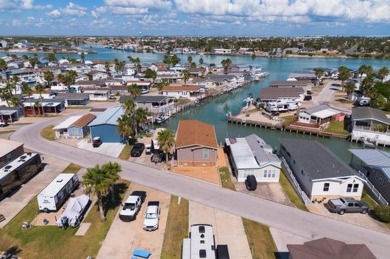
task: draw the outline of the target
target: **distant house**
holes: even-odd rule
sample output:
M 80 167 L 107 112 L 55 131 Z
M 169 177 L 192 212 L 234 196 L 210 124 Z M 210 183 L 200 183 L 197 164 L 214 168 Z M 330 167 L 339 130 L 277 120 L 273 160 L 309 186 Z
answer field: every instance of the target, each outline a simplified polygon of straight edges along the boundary
M 162 93 L 164 96 L 168 96 L 176 98 L 188 98 L 195 97 L 199 96 L 200 92 L 200 87 L 195 85 L 190 85 L 176 86 L 170 85 L 168 86 L 164 86 L 162 89 Z
M 177 161 L 178 165 L 205 166 L 215 165 L 217 160 L 217 150 L 218 146 L 215 131 L 213 126 L 196 120 L 180 120 L 178 126 L 176 134 L 176 149 Z
M 118 122 L 117 121 L 124 113 L 123 107 L 112 107 L 107 109 L 102 113 L 97 116 L 88 126 L 90 129 L 91 140 L 95 137 L 100 137 L 103 143 L 108 142 L 115 143 L 115 142 L 119 143 L 124 141 L 117 129 Z
M 390 144 L 390 136 L 389 132 L 390 120 L 383 111 L 369 107 L 357 107 L 352 109 L 352 114 L 351 118 L 352 122 L 351 137 L 352 140 L 361 141 L 367 141 L 375 144 L 388 145 Z
M 294 175 L 301 188 L 311 200 L 320 200 L 338 197 L 352 197 L 357 199 L 361 198 L 365 180 L 358 176 L 358 173 L 356 172 L 343 161 L 317 141 L 290 139 L 280 139 L 280 155 L 284 158 Z
M 213 50 L 214 54 L 230 54 L 232 53 L 232 49 L 217 48 Z
M 23 143 L 21 143 L 13 141 L 0 138 L 0 168 L 1 168 L 9 163 L 18 157 L 24 154 L 24 152 Z
M 390 203 L 390 153 L 382 150 L 375 149 L 349 149 L 349 151 L 352 155 L 351 166 L 365 175 L 369 181 L 376 189 L 379 193 L 379 195 L 374 192 L 372 196 L 381 204 Z M 382 196 L 386 201 L 385 203 L 380 196 Z
M 157 95 L 154 96 L 150 95 L 143 95 L 138 97 L 134 100 L 137 105 L 137 107 L 145 109 L 152 113 L 152 117 L 156 117 L 161 114 L 167 115 L 171 115 L 175 108 L 174 98 L 172 97 Z M 120 103 L 124 103 L 127 100 L 133 98 L 130 96 L 121 96 L 119 100 Z
M 373 254 L 365 244 L 347 244 L 344 242 L 324 237 L 319 239 L 306 242 L 303 244 L 286 244 L 289 252 L 289 259 L 328 259 L 332 258 L 337 259 L 376 259 L 375 255 Z
M 83 93 L 58 93 L 56 98 L 59 98 L 64 100 L 65 102 L 65 107 L 74 106 L 83 106 L 87 105 L 90 101 L 90 99 L 89 94 Z
M 82 91 L 84 94 L 88 94 L 91 101 L 107 101 L 109 98 L 110 94 L 110 90 L 106 89 L 98 90 L 88 90 L 90 89 Z
M 297 102 L 301 102 L 303 101 L 305 92 L 302 87 L 289 88 L 269 87 L 265 87 L 267 88 L 262 88 L 259 93 L 259 97 L 261 101 L 265 103 L 269 102 L 286 101 Z
M 92 114 L 84 114 L 86 115 L 72 116 L 70 117 L 53 128 L 55 130 L 55 134 L 58 139 L 61 135 L 65 138 L 83 138 L 89 133 L 89 129 L 88 124 L 96 118 L 96 116 Z
M 299 113 L 298 120 L 299 122 L 309 124 L 315 124 L 322 125 L 330 123 L 330 122 L 335 115 L 340 113 L 340 112 L 333 109 L 326 105 L 320 105 L 312 107 L 311 107 L 304 110 Z
M 24 112 L 26 116 L 33 115 L 54 114 L 61 113 L 64 109 L 65 111 L 65 101 L 62 99 L 27 99 L 23 102 Z
M 305 91 L 309 90 L 309 92 L 314 85 L 312 81 L 310 80 L 301 80 L 299 81 L 272 81 L 269 85 L 269 87 L 288 88 L 295 88 L 300 87 L 304 89 Z
M 255 175 L 257 182 L 278 182 L 281 168 L 281 162 L 277 155 L 273 153 L 272 147 L 265 143 L 263 139 L 254 134 L 253 134 L 243 138 L 229 138 L 225 139 L 225 144 L 228 149 L 228 152 L 233 172 L 238 182 L 244 182 L 248 175 Z

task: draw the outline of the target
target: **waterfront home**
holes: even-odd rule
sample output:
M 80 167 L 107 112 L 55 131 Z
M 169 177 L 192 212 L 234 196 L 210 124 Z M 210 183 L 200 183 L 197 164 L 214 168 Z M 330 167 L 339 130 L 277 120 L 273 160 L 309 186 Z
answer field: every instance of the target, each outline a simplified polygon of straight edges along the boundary
M 118 131 L 117 128 L 118 123 L 118 119 L 124 114 L 124 109 L 119 106 L 117 107 L 112 107 L 107 109 L 96 117 L 93 121 L 88 124 L 90 131 L 91 140 L 96 137 L 100 137 L 103 143 L 105 142 L 118 143 L 125 141 Z
M 23 107 L 6 107 L 0 106 L 0 120 L 4 120 L 10 122 L 18 121 L 20 118 L 24 116 L 24 114 Z
M 0 138 L 0 148 L 1 146 L 0 153 L 0 168 L 4 167 L 6 165 L 18 157 L 24 154 L 24 150 L 23 143 L 18 142 Z
M 299 186 L 311 201 L 322 201 L 333 198 L 344 197 L 351 197 L 357 199 L 361 198 L 365 180 L 360 177 L 357 172 L 350 167 L 332 152 L 316 141 L 292 139 L 280 139 L 280 155 L 287 163 L 292 172 L 293 176 L 299 184 Z
M 370 183 L 373 185 L 378 192 L 373 191 L 371 190 L 372 197 L 380 203 L 383 204 L 390 203 L 390 153 L 382 150 L 375 149 L 349 149 L 349 151 L 352 155 L 351 162 L 351 166 L 365 175 Z
M 298 121 L 299 122 L 307 124 L 312 124 L 320 126 L 323 125 L 323 126 L 329 124 L 332 119 L 335 115 L 340 113 L 340 112 L 333 109 L 326 105 L 320 105 L 312 107 L 306 109 L 299 112 Z
M 218 145 L 214 127 L 211 125 L 200 121 L 194 120 L 180 120 L 178 126 L 176 134 L 176 141 L 175 145 L 177 160 L 177 165 L 204 166 L 215 166 L 217 159 L 217 151 Z
M 155 71 L 168 71 L 169 67 L 169 65 L 163 62 L 154 62 L 149 68 Z
M 64 100 L 59 98 L 57 99 L 31 99 L 31 98 L 23 101 L 23 105 L 24 113 L 27 116 L 32 116 L 50 114 L 56 114 L 61 112 L 66 109 L 65 108 L 65 102 Z
M 347 244 L 344 242 L 325 237 L 322 238 L 306 242 L 302 244 L 287 244 L 287 248 L 289 252 L 289 259 L 322 259 L 326 258 L 343 259 L 376 259 L 375 255 L 373 254 L 365 244 Z
M 304 89 L 306 91 L 311 91 L 311 90 L 314 85 L 312 81 L 308 80 L 301 80 L 297 81 L 272 81 L 269 85 L 269 87 L 288 88 L 295 88 L 300 87 Z
M 290 73 L 288 77 L 287 81 L 294 81 L 309 80 L 316 84 L 316 83 L 318 79 L 314 72 L 308 71 L 304 71 L 302 72 L 298 72 Z
M 232 49 L 218 48 L 217 48 L 213 50 L 213 53 L 218 55 L 231 54 L 232 54 Z
M 62 136 L 65 138 L 84 138 L 88 133 L 89 135 L 89 129 L 88 124 L 93 121 L 96 117 L 95 115 L 91 114 L 86 114 L 84 115 L 72 116 L 68 118 L 53 128 L 55 131 L 56 138 L 60 138 Z
M 200 86 L 194 85 L 171 85 L 167 86 L 164 86 L 161 91 L 162 95 L 177 98 L 182 98 L 195 99 L 200 96 Z
M 269 87 L 265 87 L 267 88 L 262 88 L 259 93 L 259 97 L 262 103 L 275 102 L 282 101 L 289 102 L 294 102 L 299 103 L 303 101 L 305 92 L 302 87 L 289 88 Z
M 157 95 L 144 95 L 137 97 L 134 101 L 138 108 L 142 108 L 147 110 L 153 115 L 151 116 L 155 118 L 162 114 L 170 116 L 174 112 L 175 108 L 174 98 L 173 97 Z M 134 99 L 130 96 L 126 95 L 120 97 L 119 102 L 123 104 L 126 100 L 130 100 Z
M 225 141 L 226 150 L 230 158 L 233 174 L 237 179 L 238 182 L 244 182 L 248 175 L 254 175 L 258 183 L 259 182 L 279 182 L 281 166 L 281 161 L 273 151 L 272 147 L 266 143 L 263 139 L 254 134 L 253 134 L 243 138 L 226 138 Z
M 390 144 L 390 134 L 389 130 L 390 120 L 383 111 L 369 107 L 357 107 L 352 109 L 351 124 L 351 141 L 361 141 L 364 143 L 370 143 L 374 145 L 385 145 L 385 146 Z
M 212 74 L 206 76 L 203 81 L 201 80 L 197 81 L 199 85 L 203 85 L 206 89 L 221 88 L 219 89 L 228 88 L 235 88 L 239 86 L 241 81 L 236 77 L 238 76 L 227 74 Z

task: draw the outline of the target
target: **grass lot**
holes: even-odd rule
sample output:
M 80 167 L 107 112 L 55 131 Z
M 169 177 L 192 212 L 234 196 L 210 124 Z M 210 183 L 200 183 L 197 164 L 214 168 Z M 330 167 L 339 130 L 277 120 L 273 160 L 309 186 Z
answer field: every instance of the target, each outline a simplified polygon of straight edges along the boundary
M 298 208 L 305 211 L 308 211 L 306 207 L 301 199 L 285 175 L 285 174 L 282 170 L 282 172 L 280 175 L 280 183 L 284 191 L 291 202 Z
M 125 145 L 121 152 L 119 156 L 120 159 L 124 160 L 128 160 L 130 157 L 130 153 L 133 147 L 132 145 Z
M 223 188 L 226 188 L 234 191 L 236 190 L 234 184 L 232 183 L 230 173 L 228 168 L 226 167 L 221 167 L 219 170 L 222 184 Z
M 6 134 L 15 132 L 15 130 L 3 130 L 5 131 L 0 131 L 0 134 Z
M 249 246 L 251 250 L 252 256 L 255 259 L 272 258 L 276 258 L 274 253 L 278 250 L 277 249 L 272 236 L 270 232 L 268 227 L 259 223 L 243 218 L 243 223 L 244 227 L 247 237 Z
M 72 164 L 70 164 L 64 169 L 63 173 L 71 173 L 73 174 L 78 173 L 81 168 L 81 166 L 76 164 L 70 163 Z
M 41 131 L 41 136 L 46 139 L 52 141 L 56 140 L 55 139 L 55 130 L 54 132 L 53 127 L 55 126 L 51 125 L 45 128 Z
M 69 228 L 65 230 L 54 226 L 34 226 L 29 229 L 22 229 L 21 224 L 26 221 L 30 222 L 34 219 L 38 212 L 38 205 L 35 198 L 0 232 L 0 251 L 8 251 L 23 258 L 53 258 L 53 254 L 57 258 L 85 258 L 92 255 L 95 258 L 108 231 L 119 207 L 120 203 L 129 183 L 123 181 L 115 185 L 116 195 L 116 201 L 114 204 L 109 198 L 104 201 L 107 213 L 106 214 L 107 220 L 101 223 L 97 205 L 95 204 L 86 217 L 84 221 L 92 224 L 85 236 L 75 236 L 77 229 Z
M 164 241 L 161 254 L 162 259 L 181 259 L 181 253 L 182 239 L 188 237 L 189 201 L 182 198 L 179 205 L 177 196 L 171 196 L 168 218 L 164 237 Z
M 325 131 L 327 132 L 339 134 L 347 136 L 349 135 L 349 133 L 344 127 L 344 121 L 331 121 L 328 127 L 327 127 Z
M 282 117 L 283 121 L 283 125 L 286 126 L 287 126 L 294 122 L 295 120 L 296 122 L 296 118 L 295 115 L 291 115 L 287 116 L 284 116 Z

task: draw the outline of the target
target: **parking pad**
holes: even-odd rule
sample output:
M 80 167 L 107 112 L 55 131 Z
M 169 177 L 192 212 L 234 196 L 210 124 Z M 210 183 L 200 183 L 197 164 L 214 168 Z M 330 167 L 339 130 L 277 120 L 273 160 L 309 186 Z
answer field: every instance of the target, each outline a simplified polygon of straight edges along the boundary
M 93 147 L 91 143 L 85 140 L 81 140 L 77 145 L 77 147 L 88 151 L 94 152 L 108 156 L 118 158 L 123 149 L 125 145 L 126 144 L 118 143 L 110 143 L 104 142 L 98 147 Z

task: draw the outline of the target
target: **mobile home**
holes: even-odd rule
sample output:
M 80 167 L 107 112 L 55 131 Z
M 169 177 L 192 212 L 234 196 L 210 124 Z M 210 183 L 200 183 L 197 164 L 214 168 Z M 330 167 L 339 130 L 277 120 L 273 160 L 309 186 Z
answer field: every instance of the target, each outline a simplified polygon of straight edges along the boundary
M 30 152 L 22 155 L 17 158 L 0 169 L 0 200 L 2 199 L 9 193 L 27 181 L 42 169 L 42 164 L 40 155 L 37 153 L 30 153 Z
M 41 211 L 47 212 L 52 211 L 57 211 L 64 202 L 69 195 L 75 190 L 79 183 L 79 180 L 76 174 L 68 174 L 62 173 L 57 176 L 37 197 L 40 212 Z

